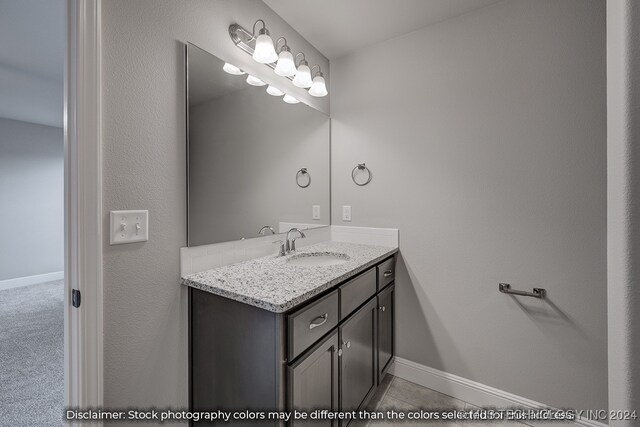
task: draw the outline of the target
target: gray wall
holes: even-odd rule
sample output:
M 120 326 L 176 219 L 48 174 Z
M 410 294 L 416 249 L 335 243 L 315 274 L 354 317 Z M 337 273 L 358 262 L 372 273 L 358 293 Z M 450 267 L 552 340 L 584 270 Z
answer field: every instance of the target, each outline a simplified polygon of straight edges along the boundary
M 635 0 L 608 0 L 607 5 L 607 58 L 608 160 L 608 281 L 609 373 L 609 403 L 611 410 L 640 409 L 640 315 L 640 272 L 637 267 L 640 256 L 640 204 L 638 200 L 640 192 L 640 60 L 637 48 L 640 41 L 640 4 Z M 630 427 L 639 425 L 637 420 L 612 420 L 610 427 Z
M 103 175 L 104 234 L 108 237 L 108 211 L 116 209 L 149 209 L 150 233 L 148 242 L 110 247 L 106 238 L 104 251 L 104 403 L 106 407 L 156 406 L 187 406 L 187 290 L 179 285 L 179 248 L 186 245 L 186 148 L 184 48 L 182 43 L 188 41 L 273 83 L 283 80 L 235 47 L 228 36 L 228 25 L 236 21 L 249 28 L 258 17 L 265 20 L 273 36 L 285 35 L 293 49 L 307 52 L 310 63 L 319 63 L 324 71 L 329 63 L 260 0 L 190 0 L 186 1 L 152 0 L 110 0 L 102 2 Z M 328 98 L 309 100 L 322 109 L 328 112 Z M 292 84 L 291 92 L 303 99 L 304 91 L 294 91 Z
M 296 222 L 320 226 L 329 224 L 329 147 L 330 130 L 329 117 L 303 104 L 290 105 L 266 93 L 264 87 L 247 86 L 243 89 L 190 108 L 190 120 L 189 242 L 191 246 L 255 237 L 263 225 L 271 225 L 277 232 L 279 222 Z M 305 166 L 313 178 L 308 188 L 299 188 L 295 180 L 296 172 Z M 321 220 L 312 220 L 312 205 L 321 205 Z
M 4 280 L 62 271 L 64 267 L 64 204 L 63 181 L 64 177 L 63 140 L 63 132 L 60 128 L 7 119 L 0 117 L 0 208 L 0 223 L 3 231 L 0 240 L 0 280 Z
M 341 205 L 353 205 L 353 226 L 399 227 L 401 257 L 397 287 L 397 354 L 401 357 L 550 405 L 591 409 L 607 407 L 605 18 L 605 1 L 509 0 L 371 47 L 332 62 L 332 224 L 341 225 Z M 547 288 L 548 302 L 498 294 L 498 282 L 509 282 L 519 289 Z M 358 188 L 351 182 L 350 171 L 357 162 L 366 162 L 375 175 L 370 185 Z

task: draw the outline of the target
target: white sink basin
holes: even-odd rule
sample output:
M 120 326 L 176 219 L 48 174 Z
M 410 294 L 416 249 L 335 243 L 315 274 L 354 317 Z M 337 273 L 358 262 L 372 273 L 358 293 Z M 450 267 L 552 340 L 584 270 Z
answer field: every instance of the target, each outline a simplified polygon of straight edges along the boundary
M 308 267 L 329 266 L 346 263 L 350 258 L 346 254 L 330 252 L 312 252 L 308 253 L 303 253 L 295 255 L 288 259 L 287 263 L 291 265 Z

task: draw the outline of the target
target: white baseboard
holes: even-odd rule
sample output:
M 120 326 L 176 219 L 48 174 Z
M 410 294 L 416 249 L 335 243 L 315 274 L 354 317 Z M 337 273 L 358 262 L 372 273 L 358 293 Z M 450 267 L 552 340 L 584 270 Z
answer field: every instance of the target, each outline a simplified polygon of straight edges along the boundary
M 37 275 L 5 280 L 0 280 L 0 290 L 4 290 L 14 288 L 32 285 L 51 281 L 60 280 L 64 279 L 64 271 L 50 273 Z
M 474 405 L 480 407 L 503 408 L 548 409 L 549 406 L 508 392 L 442 371 L 419 364 L 396 356 L 389 372 L 393 375 Z M 573 424 L 589 427 L 607 427 L 607 425 L 596 421 L 585 419 L 574 420 Z M 557 423 L 546 421 L 526 421 L 526 423 L 535 427 L 540 426 L 550 427 L 558 425 L 567 427 L 568 423 Z

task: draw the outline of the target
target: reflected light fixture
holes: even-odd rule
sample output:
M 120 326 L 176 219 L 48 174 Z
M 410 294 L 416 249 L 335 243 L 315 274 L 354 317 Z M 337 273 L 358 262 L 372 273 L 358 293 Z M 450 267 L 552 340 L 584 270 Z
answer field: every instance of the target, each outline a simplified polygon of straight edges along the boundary
M 298 99 L 288 94 L 285 94 L 283 98 L 283 101 L 289 104 L 296 104 L 300 102 Z
M 309 94 L 315 97 L 322 97 L 327 96 L 328 92 L 326 88 L 326 83 L 322 73 L 319 65 L 315 65 L 312 68 L 318 67 L 318 70 L 314 77 L 313 76 L 312 84 L 309 90 Z
M 264 86 L 267 84 L 258 78 L 252 75 L 248 75 L 246 81 L 249 85 L 256 86 Z
M 256 40 L 255 45 L 255 49 L 252 56 L 254 60 L 260 63 L 272 63 L 279 59 L 276 52 L 271 38 L 263 20 L 259 19 L 254 23 L 253 30 L 253 36 Z M 262 27 L 259 31 L 257 38 L 255 36 L 255 27 L 259 22 L 262 23 Z
M 284 39 L 284 43 L 280 50 L 276 66 L 274 70 L 275 73 L 280 76 L 288 77 L 295 76 L 296 70 L 294 59 L 290 49 L 284 37 L 280 37 L 276 42 L 276 48 L 279 41 Z
M 226 72 L 233 75 L 242 75 L 247 74 L 239 68 L 232 64 L 225 62 L 223 69 Z
M 304 53 L 301 52 L 296 55 L 296 60 L 299 55 L 302 55 L 302 59 L 299 64 L 297 68 L 296 74 L 293 80 L 294 85 L 300 88 L 308 88 L 312 86 L 311 72 L 305 57 Z
M 273 96 L 281 96 L 285 94 L 284 92 L 277 88 L 271 85 L 269 85 L 266 90 L 267 93 Z

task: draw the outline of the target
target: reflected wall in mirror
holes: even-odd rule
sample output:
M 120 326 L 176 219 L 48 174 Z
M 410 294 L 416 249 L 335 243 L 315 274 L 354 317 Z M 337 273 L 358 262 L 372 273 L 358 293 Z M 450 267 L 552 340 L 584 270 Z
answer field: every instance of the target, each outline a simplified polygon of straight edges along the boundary
M 251 86 L 246 81 L 247 75 L 234 75 L 223 71 L 224 61 L 192 44 L 187 44 L 188 170 L 188 246 L 194 246 L 257 237 L 263 226 L 271 227 L 276 233 L 285 231 L 293 225 L 303 229 L 329 225 L 330 211 L 330 130 L 329 117 L 303 103 L 293 104 L 284 103 L 282 96 L 271 96 L 266 91 L 267 86 Z M 303 189 L 297 182 L 307 181 L 297 173 L 304 167 L 312 181 Z M 320 219 L 314 219 L 314 205 L 319 207 Z M 272 233 L 267 227 L 262 233 Z

